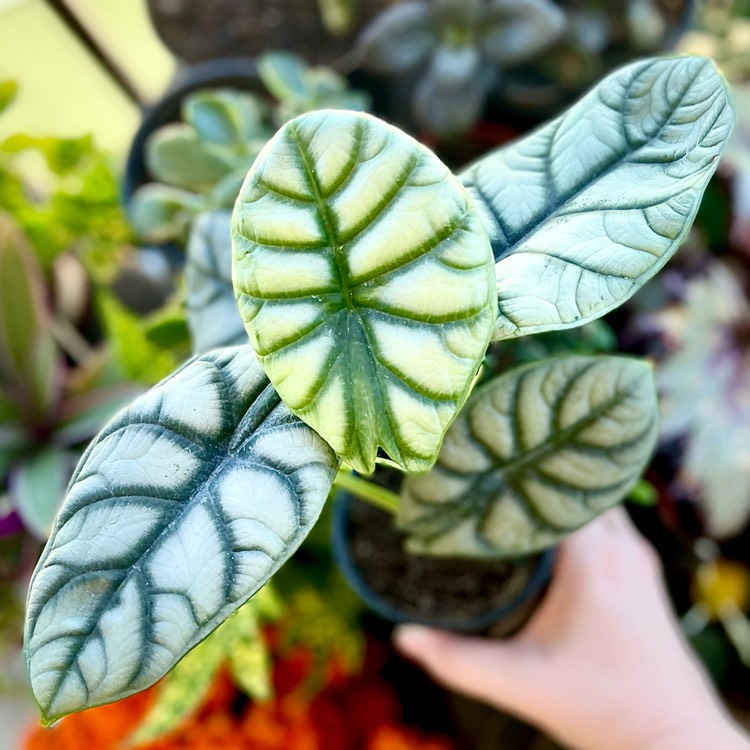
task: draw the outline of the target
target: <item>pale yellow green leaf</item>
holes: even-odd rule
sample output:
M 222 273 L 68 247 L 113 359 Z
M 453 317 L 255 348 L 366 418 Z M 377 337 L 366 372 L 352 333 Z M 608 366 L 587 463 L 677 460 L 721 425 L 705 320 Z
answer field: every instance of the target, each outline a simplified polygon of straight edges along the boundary
M 259 155 L 243 186 L 233 214 L 234 285 L 251 343 L 270 379 L 289 409 L 319 432 L 350 467 L 371 474 L 379 445 L 407 471 L 424 471 L 432 465 L 444 433 L 465 400 L 484 353 L 495 316 L 492 257 L 487 237 L 465 190 L 436 156 L 405 134 L 371 116 L 359 113 L 325 110 L 301 116 L 285 125 Z

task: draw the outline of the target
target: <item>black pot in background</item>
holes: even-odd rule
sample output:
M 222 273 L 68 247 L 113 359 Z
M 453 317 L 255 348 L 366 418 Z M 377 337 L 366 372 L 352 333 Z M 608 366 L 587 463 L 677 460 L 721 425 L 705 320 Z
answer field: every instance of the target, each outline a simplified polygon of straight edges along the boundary
M 516 631 L 527 621 L 538 603 L 551 576 L 555 550 L 548 550 L 534 559 L 525 585 L 502 605 L 468 616 L 459 612 L 422 616 L 405 613 L 396 602 L 375 591 L 368 582 L 353 557 L 350 544 L 351 528 L 350 512 L 353 504 L 360 503 L 367 504 L 341 491 L 335 499 L 332 518 L 332 545 L 334 558 L 350 586 L 368 606 L 383 618 L 394 623 L 415 622 L 433 627 L 460 632 L 504 636 Z M 445 570 L 457 565 L 460 561 L 434 558 L 429 561 Z M 393 519 L 383 511 L 367 506 L 368 510 L 382 515 L 381 523 L 393 528 Z M 401 535 L 393 529 L 394 546 L 400 549 Z M 472 565 L 479 565 L 478 561 L 471 561 Z

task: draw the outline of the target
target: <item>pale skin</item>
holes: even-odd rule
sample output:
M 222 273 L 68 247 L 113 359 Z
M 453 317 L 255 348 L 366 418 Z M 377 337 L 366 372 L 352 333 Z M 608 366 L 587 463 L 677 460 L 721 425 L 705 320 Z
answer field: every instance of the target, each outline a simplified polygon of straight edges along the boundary
M 748 750 L 750 743 L 725 713 L 709 681 L 681 635 L 665 591 L 657 556 L 649 544 L 638 534 L 622 509 L 616 508 L 571 536 L 560 546 L 553 581 L 538 611 L 519 635 L 504 641 L 461 636 L 413 625 L 400 626 L 395 633 L 396 646 L 445 685 L 507 711 L 539 727 L 567 747 L 577 750 Z

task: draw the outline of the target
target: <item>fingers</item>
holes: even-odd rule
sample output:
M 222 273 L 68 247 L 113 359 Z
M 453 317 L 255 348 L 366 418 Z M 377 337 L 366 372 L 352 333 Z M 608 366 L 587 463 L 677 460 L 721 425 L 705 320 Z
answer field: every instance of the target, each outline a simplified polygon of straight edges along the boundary
M 527 705 L 534 703 L 536 692 L 532 689 L 538 672 L 533 653 L 511 640 L 503 641 L 457 635 L 416 625 L 402 625 L 397 628 L 394 634 L 395 645 L 402 653 L 422 666 L 439 682 L 457 691 L 500 707 L 527 715 Z

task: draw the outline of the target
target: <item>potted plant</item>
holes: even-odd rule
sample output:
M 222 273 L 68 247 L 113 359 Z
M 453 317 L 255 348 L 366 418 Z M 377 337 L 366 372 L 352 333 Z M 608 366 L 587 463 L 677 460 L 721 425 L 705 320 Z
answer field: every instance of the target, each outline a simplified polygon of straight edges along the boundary
M 395 128 L 362 113 L 326 110 L 303 115 L 285 124 L 258 156 L 241 189 L 232 221 L 234 291 L 250 343 L 201 353 L 114 418 L 90 446 L 77 468 L 32 582 L 27 609 L 26 649 L 32 685 L 46 721 L 134 693 L 153 683 L 269 580 L 310 531 L 334 483 L 351 484 L 351 469 L 368 476 L 383 459 L 407 473 L 400 498 L 361 488 L 358 493 L 391 508 L 413 554 L 470 557 L 510 557 L 545 549 L 623 498 L 649 459 L 656 434 L 656 398 L 650 364 L 632 358 L 574 356 L 532 363 L 496 376 L 471 392 L 490 341 L 579 326 L 616 307 L 659 270 L 684 239 L 733 124 L 726 86 L 711 62 L 701 57 L 646 59 L 615 72 L 566 113 L 525 139 L 490 154 L 455 177 L 429 150 Z M 210 317 L 217 296 L 207 295 L 202 306 Z

